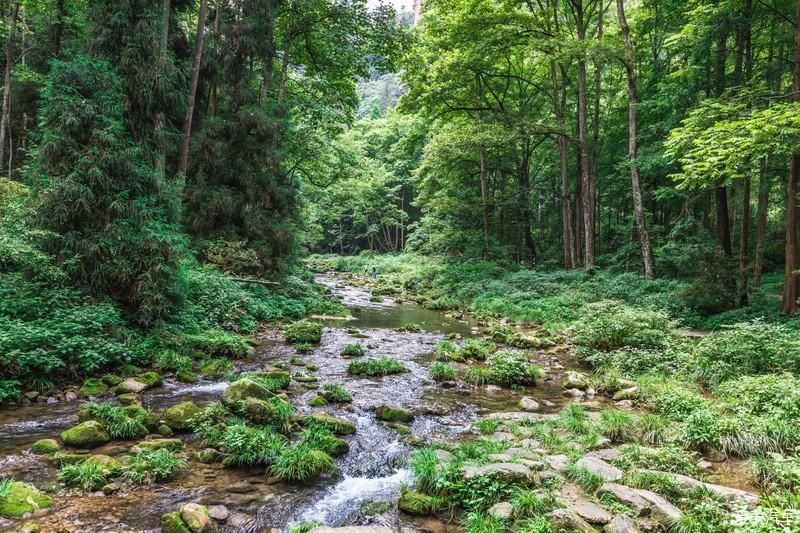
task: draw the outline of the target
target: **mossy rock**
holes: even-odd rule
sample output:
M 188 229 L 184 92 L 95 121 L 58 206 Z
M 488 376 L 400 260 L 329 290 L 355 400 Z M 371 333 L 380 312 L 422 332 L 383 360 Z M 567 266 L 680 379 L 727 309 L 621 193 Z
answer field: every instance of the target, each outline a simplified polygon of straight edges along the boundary
M 385 514 L 390 512 L 393 510 L 394 506 L 392 502 L 384 501 L 364 501 L 360 506 L 360 513 L 366 517 L 370 517 Z
M 203 464 L 208 464 L 221 463 L 227 455 L 213 448 L 206 448 L 193 454 L 194 459 Z
M 104 375 L 100 378 L 103 383 L 109 387 L 113 387 L 119 385 L 123 380 L 123 378 L 115 374 L 109 374 Z
M 248 378 L 242 378 L 229 385 L 223 394 L 221 398 L 222 403 L 229 407 L 234 407 L 238 402 L 246 400 L 248 398 L 253 398 L 265 400 L 275 395 L 265 387 Z
M 565 388 L 576 388 L 574 389 L 584 390 L 590 387 L 590 381 L 588 376 L 582 372 L 574 371 L 566 371 L 562 379 L 562 386 Z
M 146 384 L 149 388 L 153 388 L 162 385 L 163 381 L 162 376 L 155 372 L 151 371 L 143 374 L 137 377 L 137 380 L 141 382 Z
M 108 443 L 111 439 L 104 427 L 98 422 L 91 419 L 80 424 L 61 433 L 61 440 L 68 446 L 78 448 L 94 448 L 102 445 Z
M 325 451 L 333 456 L 339 456 L 344 455 L 348 453 L 350 449 L 349 443 L 341 438 L 336 437 L 332 437 L 328 443 L 328 447 Z
M 19 518 L 36 510 L 50 507 L 53 503 L 53 499 L 30 484 L 16 481 L 12 481 L 10 489 L 4 498 L 0 500 L 0 516 L 11 518 Z
M 190 420 L 197 415 L 203 410 L 191 401 L 186 401 L 165 409 L 161 413 L 162 420 L 174 431 L 190 431 L 192 428 Z
M 180 513 L 178 511 L 163 514 L 161 518 L 161 529 L 162 533 L 192 533 L 181 517 Z
M 179 512 L 182 520 L 191 532 L 196 533 L 204 533 L 213 529 L 208 510 L 205 506 L 194 503 L 187 503 L 182 506 Z
M 308 402 L 308 406 L 309 405 L 313 407 L 319 407 L 324 406 L 328 404 L 328 400 L 323 396 L 321 395 L 317 395 Z
M 257 423 L 262 424 L 269 420 L 273 412 L 273 406 L 267 401 L 255 398 L 248 398 L 243 402 L 244 416 L 250 420 Z
M 409 422 L 413 420 L 415 416 L 413 412 L 407 409 L 385 405 L 380 405 L 376 411 L 376 417 L 380 420 L 391 422 Z
M 312 363 L 306 365 L 306 370 L 309 371 L 313 372 L 318 370 L 318 365 Z
M 301 383 L 313 383 L 318 381 L 318 378 L 316 376 L 304 374 L 295 374 L 293 377 L 294 380 Z
M 112 391 L 119 396 L 133 393 L 134 395 L 142 392 L 148 388 L 148 385 L 136 378 L 128 378 L 123 381 L 112 389 Z
M 121 463 L 116 459 L 110 456 L 102 454 L 95 454 L 86 459 L 85 463 L 98 465 L 102 471 L 103 475 L 108 476 L 119 471 L 121 467 Z
M 162 436 L 163 437 L 171 437 L 174 433 L 171 427 L 166 424 L 160 424 L 157 429 L 158 434 Z
M 419 515 L 432 515 L 435 511 L 435 500 L 430 496 L 417 492 L 411 491 L 407 491 L 402 494 L 398 503 L 398 506 L 401 510 L 410 514 Z
M 95 378 L 91 378 L 84 381 L 83 385 L 79 388 L 79 394 L 83 397 L 87 397 L 98 396 L 108 391 L 108 385 L 100 379 Z
M 405 436 L 412 434 L 412 429 L 405 425 L 400 423 L 389 422 L 385 425 L 391 428 L 398 432 L 400 435 Z
M 129 405 L 138 404 L 142 401 L 139 395 L 135 393 L 126 393 L 118 396 L 117 398 L 119 402 L 123 405 Z
M 58 452 L 61 448 L 57 441 L 53 439 L 40 439 L 34 443 L 31 447 L 31 452 L 35 454 L 40 455 L 52 454 Z
M 316 424 L 326 428 L 337 435 L 346 435 L 356 433 L 356 424 L 344 418 L 339 418 L 326 413 L 314 413 L 304 417 L 304 423 L 307 425 L 311 425 Z
M 66 465 L 78 464 L 83 462 L 87 460 L 90 456 L 85 454 L 73 453 L 69 453 L 59 452 L 49 457 L 49 459 L 61 466 Z
M 176 379 L 181 382 L 190 384 L 197 383 L 199 380 L 198 376 L 193 372 L 189 370 L 183 369 L 176 372 Z
M 184 445 L 182 440 L 177 438 L 157 438 L 159 439 L 144 440 L 137 443 L 133 449 L 135 452 L 144 451 L 154 451 L 162 449 L 167 449 L 173 451 L 178 451 L 182 449 Z
M 159 420 L 155 413 L 145 408 L 139 404 L 134 403 L 124 407 L 124 410 L 128 417 L 138 419 L 151 431 L 155 431 L 159 424 Z
M 320 342 L 323 329 L 322 324 L 306 320 L 302 320 L 289 324 L 284 327 L 284 336 L 286 341 L 293 344 L 302 343 L 318 344 Z

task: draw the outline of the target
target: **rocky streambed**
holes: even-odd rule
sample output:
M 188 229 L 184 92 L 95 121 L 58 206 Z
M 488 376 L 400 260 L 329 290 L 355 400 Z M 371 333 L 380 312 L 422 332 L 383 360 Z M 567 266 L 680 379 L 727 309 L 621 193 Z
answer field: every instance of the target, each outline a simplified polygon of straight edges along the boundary
M 34 521 L 44 531 L 159 531 L 163 515 L 195 502 L 214 509 L 220 531 L 285 531 L 294 523 L 318 521 L 330 527 L 365 526 L 367 531 L 440 532 L 461 530 L 439 519 L 399 512 L 396 506 L 402 487 L 415 481 L 406 462 L 413 448 L 429 442 L 451 442 L 474 438 L 473 425 L 484 416 L 497 421 L 491 438 L 513 441 L 512 451 L 490 464 L 510 464 L 541 482 L 543 471 L 561 477 L 558 454 L 536 449 L 519 430 L 533 418 L 544 420 L 557 414 L 567 404 L 578 403 L 593 412 L 613 402 L 579 383 L 564 389 L 578 363 L 558 347 L 528 350 L 530 360 L 545 370 L 547 376 L 535 387 L 500 388 L 495 386 L 473 387 L 458 381 L 436 382 L 429 375 L 435 345 L 446 337 L 467 338 L 480 334 L 478 324 L 465 317 L 457 318 L 389 297 L 379 301 L 366 289 L 352 286 L 333 274 L 318 279 L 349 307 L 353 316 L 347 319 L 318 318 L 325 326 L 320 344 L 301 356 L 273 329 L 264 329 L 259 336 L 259 344 L 246 360 L 237 362 L 237 371 L 262 371 L 279 364 L 295 376 L 287 395 L 300 414 L 326 413 L 354 423 L 356 432 L 346 437 L 350 451 L 335 460 L 336 473 L 303 484 L 285 483 L 265 476 L 263 468 L 232 468 L 199 459 L 205 444 L 189 433 L 177 435 L 190 464 L 171 481 L 141 486 L 122 484 L 105 491 L 86 492 L 65 488 L 57 482 L 58 468 L 48 456 L 30 452 L 31 444 L 43 438 L 59 439 L 63 431 L 79 423 L 80 400 L 40 403 L 0 410 L 0 476 L 30 483 L 52 496 L 52 505 L 20 520 L 0 519 L 0 527 L 13 532 Z M 167 377 L 162 384 L 139 392 L 140 404 L 156 413 L 188 401 L 202 407 L 216 402 L 229 386 L 227 381 L 204 380 L 195 384 L 183 384 Z M 344 346 L 355 343 L 362 345 L 368 357 L 389 357 L 402 362 L 408 372 L 376 378 L 347 374 L 350 359 L 341 356 Z M 588 521 L 596 525 L 610 524 L 616 515 L 593 504 L 584 492 L 567 483 L 563 499 L 581 504 L 565 508 L 586 520 L 579 510 L 586 507 L 604 519 Z M 352 394 L 352 402 L 311 407 L 322 384 L 341 384 Z M 114 441 L 92 449 L 90 454 L 114 458 L 128 454 L 138 441 Z M 402 425 L 377 419 L 376 408 L 388 405 L 413 414 Z M 620 480 L 602 477 L 611 485 Z M 101 400 L 117 402 L 112 395 Z M 590 467 L 599 464 L 589 457 Z

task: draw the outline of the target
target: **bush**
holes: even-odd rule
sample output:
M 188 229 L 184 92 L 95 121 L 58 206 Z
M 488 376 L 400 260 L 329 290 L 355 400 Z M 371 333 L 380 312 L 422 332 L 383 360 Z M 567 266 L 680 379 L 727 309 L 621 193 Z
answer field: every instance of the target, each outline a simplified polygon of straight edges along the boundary
M 210 433 L 211 439 L 206 437 L 210 445 L 225 448 L 229 455 L 224 459 L 223 464 L 234 466 L 271 465 L 283 451 L 286 445 L 286 438 L 278 433 L 272 427 L 251 427 L 241 423 L 236 423 L 228 426 L 220 433 Z
M 361 344 L 347 344 L 342 348 L 341 355 L 344 357 L 359 357 L 365 355 L 365 350 Z
M 103 467 L 97 462 L 87 460 L 79 463 L 71 464 L 66 464 L 60 468 L 58 479 L 66 485 L 72 487 L 76 487 L 86 491 L 96 491 L 103 487 L 107 482 L 106 476 L 103 471 Z
M 188 463 L 183 457 L 166 448 L 152 451 L 143 451 L 133 454 L 125 464 L 123 470 L 122 477 L 136 484 L 150 484 L 159 481 L 167 481 L 173 478 L 176 472 L 187 467 Z
M 458 349 L 454 342 L 450 340 L 442 340 L 437 343 L 435 347 L 434 353 L 436 360 L 445 362 L 453 360 L 462 360 L 458 352 Z
M 300 443 L 284 450 L 276 460 L 270 471 L 274 475 L 286 481 L 297 481 L 304 482 L 318 475 L 335 471 L 335 467 L 333 461 L 329 455 L 321 450 L 312 448 L 306 444 Z
M 458 354 L 463 359 L 472 359 L 482 361 L 486 359 L 490 354 L 496 350 L 496 344 L 486 340 L 466 339 L 460 348 Z
M 283 330 L 286 341 L 293 344 L 300 343 L 307 343 L 316 344 L 320 342 L 323 329 L 322 324 L 306 320 L 302 320 L 286 325 Z
M 382 376 L 407 372 L 407 368 L 399 361 L 389 358 L 378 358 L 376 359 L 367 359 L 354 361 L 349 364 L 347 370 L 349 374 L 357 375 L 376 376 Z
M 800 419 L 800 378 L 790 373 L 772 374 L 757 376 L 745 376 L 727 381 L 718 387 L 716 391 L 719 398 L 732 413 L 745 413 L 756 416 L 770 416 L 790 420 Z
M 117 406 L 106 403 L 85 403 L 80 416 L 86 420 L 91 419 L 100 422 L 113 439 L 129 440 L 139 438 L 148 434 L 148 423 L 152 424 L 155 420 L 151 412 L 143 408 L 134 409 Z
M 352 402 L 352 397 L 349 391 L 341 385 L 335 384 L 327 384 L 322 387 L 322 394 L 328 402 L 341 403 Z
M 628 441 L 632 439 L 634 432 L 634 419 L 632 415 L 623 411 L 615 410 L 605 410 L 601 412 L 600 427 L 602 434 L 614 443 L 619 443 Z
M 501 350 L 491 355 L 486 362 L 490 370 L 489 379 L 492 384 L 509 386 L 516 385 L 534 385 L 538 379 L 542 377 L 543 373 L 539 367 L 528 363 L 523 353 L 510 350 Z
M 572 343 L 585 350 L 608 352 L 627 347 L 645 349 L 665 349 L 674 338 L 672 322 L 664 312 L 630 307 L 615 301 L 604 301 L 588 305 L 582 314 L 581 319 L 572 326 Z
M 430 374 L 433 379 L 437 381 L 446 381 L 455 379 L 455 369 L 450 365 L 441 362 L 433 363 L 429 369 Z

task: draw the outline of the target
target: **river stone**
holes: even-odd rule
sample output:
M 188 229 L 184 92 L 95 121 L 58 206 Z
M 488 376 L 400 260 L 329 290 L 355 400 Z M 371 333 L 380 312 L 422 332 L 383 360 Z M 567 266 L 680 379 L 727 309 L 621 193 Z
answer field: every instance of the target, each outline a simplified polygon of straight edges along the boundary
M 519 404 L 519 408 L 523 411 L 531 412 L 534 411 L 538 411 L 541 407 L 539 403 L 535 400 L 527 396 L 525 396 L 520 399 Z
M 28 522 L 23 525 L 19 531 L 22 533 L 41 533 L 41 525 L 37 523 L 33 522 Z
M 562 393 L 563 396 L 573 398 L 577 400 L 583 399 L 585 397 L 585 393 L 581 390 L 576 388 L 566 388 Z
M 121 488 L 120 484 L 116 482 L 112 482 L 103 486 L 101 489 L 104 495 L 109 496 L 114 494 L 118 492 Z
M 575 531 L 581 533 L 596 533 L 596 530 L 575 512 L 569 509 L 557 509 L 548 514 L 549 521 L 554 525 L 557 530 Z
M 191 418 L 199 414 L 203 410 L 191 401 L 186 401 L 165 409 L 161 412 L 161 417 L 166 424 L 173 430 L 178 431 L 189 431 L 193 428 L 190 422 Z
M 90 378 L 85 380 L 83 384 L 79 390 L 80 396 L 87 397 L 98 396 L 108 391 L 108 386 L 100 379 L 94 378 Z
M 346 435 L 356 433 L 356 425 L 351 420 L 336 417 L 326 413 L 317 412 L 319 413 L 312 413 L 304 418 L 304 422 L 307 424 L 317 424 L 322 426 L 339 435 Z
M 180 512 L 174 512 L 166 513 L 161 516 L 161 529 L 162 533 L 191 533 L 191 532 L 181 517 Z
M 210 520 L 208 509 L 204 506 L 194 503 L 187 503 L 180 508 L 180 517 L 192 533 L 205 533 L 214 529 Z
M 217 521 L 222 522 L 228 519 L 230 513 L 228 509 L 223 505 L 215 505 L 208 507 L 208 513 L 211 518 Z
M 585 456 L 594 457 L 606 461 L 617 459 L 623 455 L 622 449 L 618 448 L 608 448 L 604 449 L 601 449 L 590 452 Z
M 552 468 L 558 471 L 563 471 L 567 466 L 569 462 L 569 458 L 563 454 L 558 454 L 556 455 L 549 455 L 545 457 L 545 462 Z
M 162 385 L 164 379 L 158 373 L 151 371 L 143 374 L 137 377 L 136 379 L 141 382 L 146 384 L 148 388 L 153 388 Z
M 657 522 L 665 526 L 667 526 L 681 518 L 682 514 L 680 510 L 663 497 L 649 490 L 639 489 L 638 494 L 650 503 L 651 509 L 651 517 Z
M 434 453 L 438 461 L 442 463 L 448 463 L 455 459 L 454 455 L 449 452 L 445 450 L 439 449 L 435 449 Z
M 155 439 L 139 441 L 136 446 L 133 447 L 132 451 L 136 452 L 143 451 L 154 451 L 167 448 L 172 451 L 177 451 L 183 448 L 183 443 L 181 439 L 177 438 L 157 438 Z
M 562 386 L 567 389 L 575 389 L 584 390 L 590 387 L 589 378 L 585 373 L 575 371 L 568 371 L 564 373 L 562 380 Z
M 175 378 L 180 382 L 191 384 L 196 383 L 200 380 L 196 374 L 190 370 L 186 369 L 182 369 L 176 372 Z
M 414 491 L 406 491 L 401 494 L 398 504 L 399 509 L 410 514 L 426 516 L 435 513 L 435 500 L 430 496 Z
M 78 448 L 94 448 L 102 445 L 112 440 L 103 426 L 98 421 L 90 420 L 82 423 L 61 433 L 61 440 L 68 446 Z
M 225 456 L 223 453 L 213 448 L 206 448 L 194 453 L 193 456 L 196 460 L 204 464 L 210 464 L 222 462 Z
M 658 471 L 651 470 L 649 471 L 644 471 L 672 477 L 682 489 L 687 490 L 697 487 L 702 486 L 710 490 L 724 499 L 730 504 L 741 502 L 745 504 L 750 508 L 757 506 L 760 500 L 758 495 L 742 490 L 704 482 L 688 476 Z
M 498 431 L 487 437 L 486 436 L 487 440 L 498 442 L 511 442 L 516 440 L 516 436 L 513 434 L 508 432 Z
M 34 443 L 31 447 L 31 452 L 38 455 L 42 455 L 51 454 L 60 451 L 60 446 L 55 439 L 40 439 Z
M 265 400 L 275 395 L 266 388 L 254 381 L 248 378 L 242 378 L 229 385 L 223 394 L 221 398 L 222 403 L 230 407 L 235 406 L 240 401 L 250 398 Z
M 115 387 L 114 392 L 118 395 L 122 395 L 132 393 L 136 394 L 140 393 L 148 388 L 147 384 L 135 378 L 128 378 Z
M 411 422 L 415 417 L 413 412 L 404 408 L 385 405 L 379 405 L 376 410 L 376 418 L 390 422 Z
M 493 517 L 502 520 L 507 520 L 511 518 L 513 513 L 513 507 L 511 503 L 507 502 L 499 502 L 494 505 L 488 510 L 488 514 Z
M 97 454 L 89 457 L 84 464 L 94 464 L 100 467 L 102 473 L 106 476 L 110 475 L 113 472 L 118 470 L 121 466 L 118 460 L 110 456 L 103 454 Z
M 622 503 L 633 509 L 637 516 L 641 517 L 648 516 L 651 511 L 651 507 L 650 502 L 644 499 L 637 490 L 617 483 L 604 483 L 597 491 L 598 498 L 604 494 L 610 494 Z
M 632 519 L 623 515 L 617 515 L 603 529 L 604 533 L 639 533 L 639 530 Z
M 308 405 L 314 407 L 319 407 L 327 405 L 329 403 L 327 399 L 322 395 L 318 394 L 308 402 Z
M 620 480 L 623 474 L 622 470 L 594 456 L 587 455 L 576 462 L 577 466 L 582 467 L 602 477 L 605 482 L 612 482 Z
M 632 400 L 638 397 L 639 389 L 635 386 L 627 388 L 618 391 L 613 395 L 613 399 L 618 401 L 621 400 Z
M 509 483 L 516 481 L 531 481 L 534 477 L 533 473 L 526 466 L 516 463 L 493 463 L 482 466 L 465 465 L 462 469 L 463 478 L 468 481 L 474 479 L 485 476 L 489 476 L 496 477 L 502 481 Z
M 43 493 L 30 484 L 16 481 L 11 481 L 10 489 L 4 498 L 0 500 L 0 516 L 11 518 L 19 518 L 28 513 L 41 509 L 50 507 L 53 502 L 51 497 Z
M 72 402 L 77 401 L 79 397 L 77 393 L 71 390 L 64 393 L 64 400 L 67 402 Z
M 244 410 L 246 418 L 254 422 L 261 424 L 265 423 L 271 418 L 273 411 L 272 405 L 267 401 L 255 398 L 247 398 L 244 402 Z
M 126 405 L 139 404 L 141 400 L 138 394 L 134 393 L 126 393 L 124 394 L 120 394 L 117 398 L 122 405 Z
M 578 498 L 573 501 L 567 503 L 566 507 L 572 510 L 587 522 L 594 524 L 607 524 L 613 519 L 614 515 L 597 504 L 584 498 Z
M 313 529 L 308 533 L 393 533 L 393 530 L 387 527 L 381 526 L 349 526 L 347 527 L 341 527 L 337 528 L 329 527 L 318 527 Z

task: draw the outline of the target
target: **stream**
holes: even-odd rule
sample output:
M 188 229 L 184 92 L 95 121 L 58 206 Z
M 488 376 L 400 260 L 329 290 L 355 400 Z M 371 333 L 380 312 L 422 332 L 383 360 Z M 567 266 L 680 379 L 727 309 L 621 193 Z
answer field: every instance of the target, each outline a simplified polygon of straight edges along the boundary
M 412 448 L 405 437 L 376 419 L 373 411 L 380 403 L 411 408 L 418 414 L 411 425 L 413 438 L 427 441 L 452 440 L 464 434 L 481 413 L 516 410 L 523 395 L 552 402 L 543 411 L 557 412 L 568 400 L 561 395 L 560 372 L 577 364 L 562 352 L 532 351 L 532 360 L 548 371 L 548 378 L 534 388 L 513 390 L 474 389 L 461 385 L 447 389 L 430 379 L 427 368 L 431 364 L 434 345 L 450 333 L 466 338 L 478 334 L 477 324 L 467 318 L 459 320 L 412 303 L 386 298 L 382 303 L 370 302 L 370 291 L 349 285 L 334 274 L 318 275 L 318 282 L 323 284 L 350 309 L 353 316 L 347 319 L 321 318 L 326 326 L 321 343 L 300 359 L 317 365 L 318 384 L 339 383 L 352 392 L 353 403 L 315 408 L 307 406 L 316 391 L 293 381 L 288 394 L 300 414 L 319 410 L 354 421 L 358 432 L 348 437 L 350 452 L 336 460 L 338 474 L 305 484 L 269 483 L 262 469 L 240 469 L 193 462 L 171 482 L 144 487 L 126 487 L 110 497 L 99 493 L 82 493 L 57 486 L 57 469 L 44 457 L 31 454 L 28 449 L 38 438 L 57 438 L 60 432 L 76 424 L 81 402 L 31 405 L 0 410 L 0 476 L 31 482 L 40 487 L 53 487 L 54 505 L 34 518 L 44 531 L 159 531 L 161 515 L 189 502 L 225 506 L 232 512 L 222 531 L 286 531 L 293 522 L 319 520 L 330 526 L 373 524 L 387 525 L 403 533 L 433 531 L 438 533 L 459 530 L 433 519 L 414 519 L 397 513 L 395 504 L 401 485 L 412 480 L 404 464 Z M 166 379 L 163 386 L 143 393 L 142 403 L 155 411 L 190 399 L 201 406 L 215 402 L 228 385 L 223 381 L 205 381 L 189 386 Z M 350 360 L 339 356 L 343 345 L 357 342 L 365 346 L 367 357 L 387 356 L 403 361 L 410 372 L 381 378 L 362 378 L 346 374 Z M 280 361 L 293 373 L 303 370 L 288 363 L 297 354 L 273 328 L 261 331 L 255 355 L 236 363 L 239 371 L 265 369 Z M 91 451 L 112 456 L 126 453 L 136 443 L 116 441 Z M 393 510 L 376 516 L 364 516 L 362 505 L 369 502 L 391 502 Z M 202 448 L 199 440 L 184 435 L 187 455 Z M 418 323 L 423 330 L 416 333 L 395 330 L 406 323 Z M 14 530 L 21 523 L 0 519 L 0 530 Z M 353 327 L 360 333 L 354 338 Z

